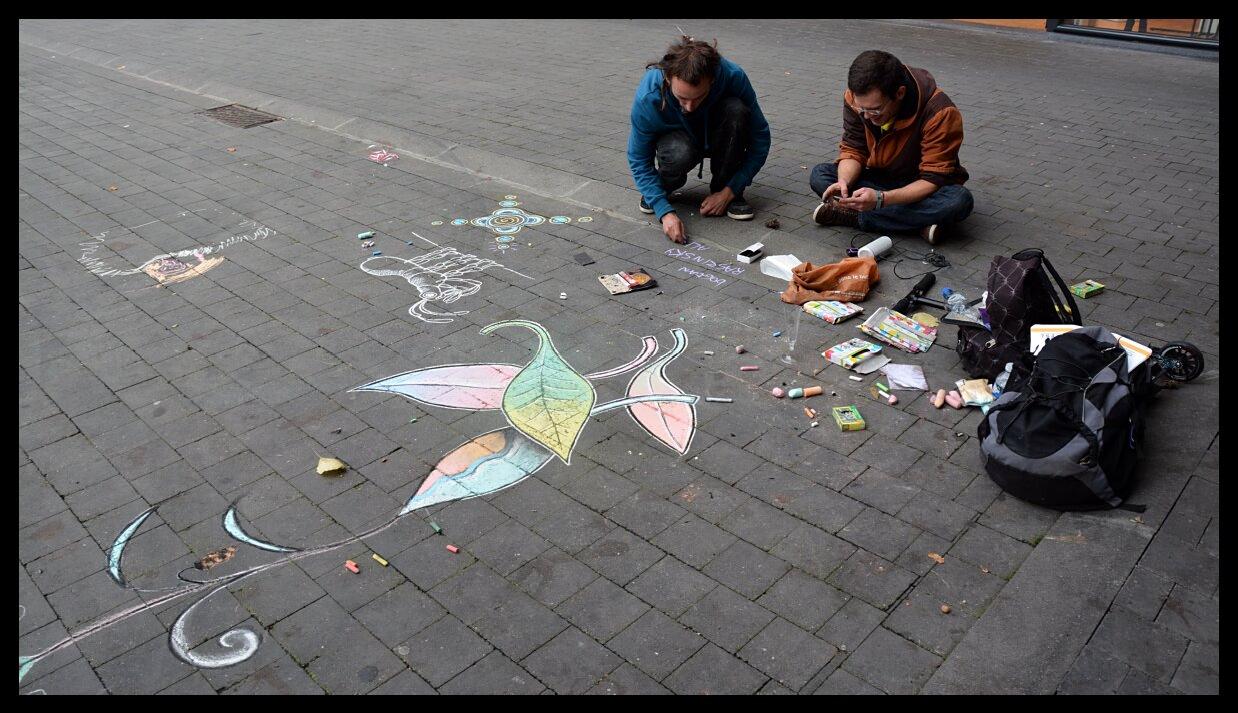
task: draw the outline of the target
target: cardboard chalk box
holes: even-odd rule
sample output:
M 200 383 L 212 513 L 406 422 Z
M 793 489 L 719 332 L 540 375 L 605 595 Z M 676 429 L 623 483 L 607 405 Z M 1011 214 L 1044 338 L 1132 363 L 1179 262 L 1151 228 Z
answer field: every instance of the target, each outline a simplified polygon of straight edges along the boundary
M 1077 296 L 1085 299 L 1095 294 L 1102 292 L 1105 286 L 1101 283 L 1094 280 L 1089 279 L 1082 282 L 1070 286 L 1070 291 Z
M 853 431 L 864 430 L 866 426 L 865 421 L 854 404 L 849 406 L 833 407 L 832 414 L 841 431 Z
M 750 264 L 762 258 L 764 245 L 758 242 L 747 247 L 737 254 L 736 261 Z

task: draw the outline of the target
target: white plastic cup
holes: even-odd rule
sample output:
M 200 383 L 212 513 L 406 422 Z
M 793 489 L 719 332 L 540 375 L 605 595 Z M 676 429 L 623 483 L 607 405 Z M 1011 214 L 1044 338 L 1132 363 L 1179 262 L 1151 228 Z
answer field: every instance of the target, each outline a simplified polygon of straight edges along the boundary
M 892 239 L 888 236 L 882 236 L 877 239 L 859 248 L 857 252 L 857 256 L 867 256 L 876 259 L 887 251 L 892 247 Z

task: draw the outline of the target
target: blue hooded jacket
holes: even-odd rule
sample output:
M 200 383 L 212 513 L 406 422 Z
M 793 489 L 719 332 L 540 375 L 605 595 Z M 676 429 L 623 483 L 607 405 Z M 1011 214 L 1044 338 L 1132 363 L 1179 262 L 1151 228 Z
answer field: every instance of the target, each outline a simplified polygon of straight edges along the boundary
M 751 83 L 742 68 L 729 60 L 722 58 L 708 95 L 700 108 L 692 114 L 702 113 L 705 136 L 697 136 L 689 126 L 678 103 L 665 84 L 662 69 L 649 68 L 638 87 L 631 112 L 631 125 L 627 153 L 629 164 L 636 186 L 659 220 L 673 209 L 661 185 L 654 161 L 658 137 L 668 132 L 681 129 L 693 136 L 697 144 L 708 149 L 709 112 L 720 100 L 738 96 L 750 110 L 751 143 L 745 161 L 727 185 L 738 195 L 749 185 L 766 160 L 771 142 L 770 127 L 761 110 Z

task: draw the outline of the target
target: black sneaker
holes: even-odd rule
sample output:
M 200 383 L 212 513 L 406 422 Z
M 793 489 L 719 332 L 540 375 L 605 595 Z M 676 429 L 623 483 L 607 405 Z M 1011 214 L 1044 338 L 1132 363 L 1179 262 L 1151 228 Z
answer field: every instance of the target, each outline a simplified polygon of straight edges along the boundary
M 647 214 L 651 214 L 656 213 L 647 203 L 642 196 L 638 207 L 641 212 Z
M 730 203 L 727 209 L 727 216 L 736 220 L 744 221 L 753 219 L 755 213 L 749 204 L 742 198 L 737 198 Z
M 815 223 L 825 226 L 830 225 L 838 225 L 848 227 L 858 227 L 859 212 L 842 207 L 834 197 L 827 201 L 822 203 L 817 207 L 812 216 Z

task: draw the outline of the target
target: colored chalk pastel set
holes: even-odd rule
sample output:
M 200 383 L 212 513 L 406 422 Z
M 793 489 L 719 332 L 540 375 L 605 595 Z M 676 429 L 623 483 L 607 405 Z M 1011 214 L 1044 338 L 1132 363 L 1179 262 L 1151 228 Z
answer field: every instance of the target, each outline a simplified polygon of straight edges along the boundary
M 806 313 L 820 318 L 831 324 L 836 324 L 863 312 L 863 308 L 852 303 L 837 301 L 807 301 L 801 307 Z

